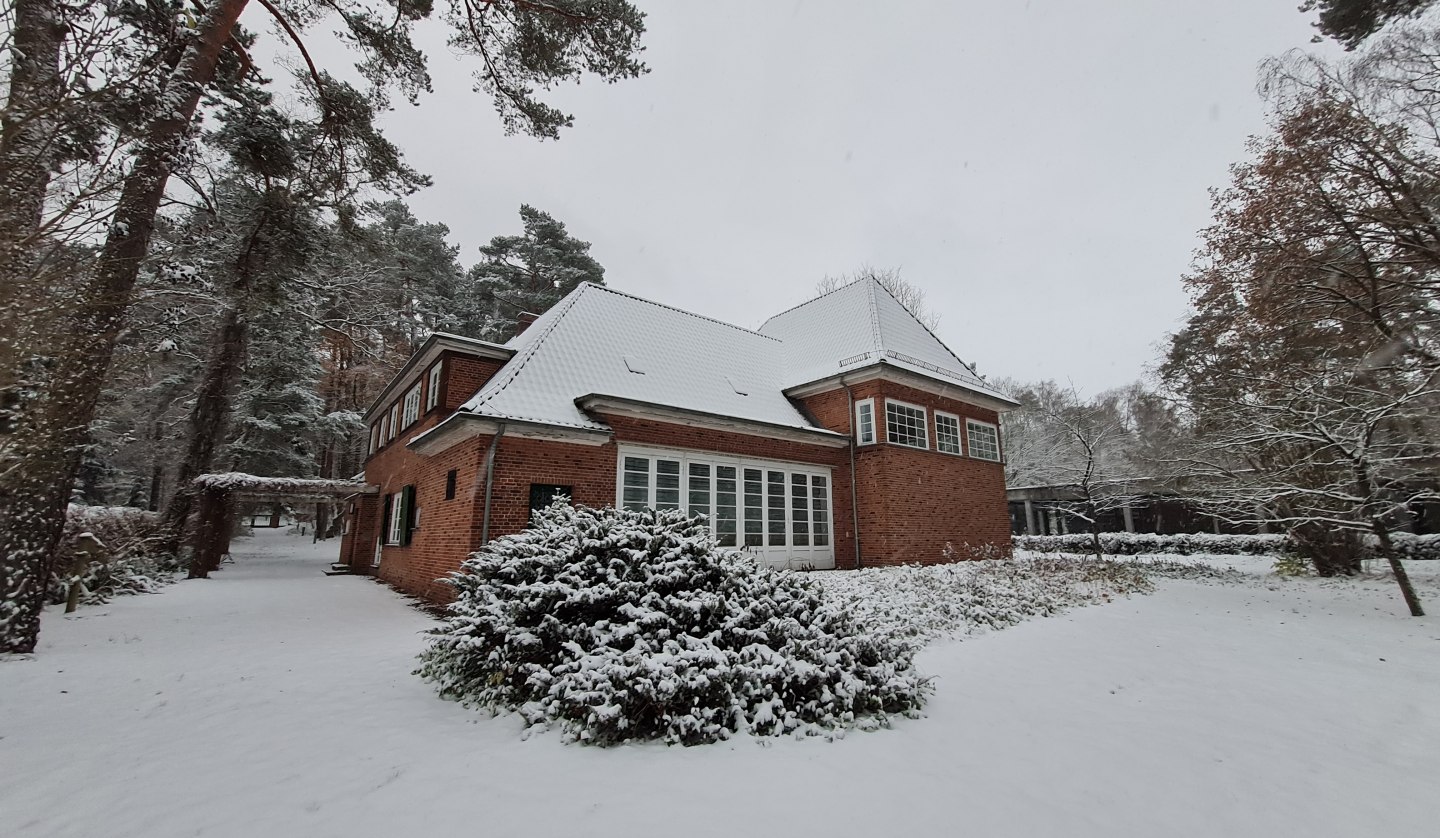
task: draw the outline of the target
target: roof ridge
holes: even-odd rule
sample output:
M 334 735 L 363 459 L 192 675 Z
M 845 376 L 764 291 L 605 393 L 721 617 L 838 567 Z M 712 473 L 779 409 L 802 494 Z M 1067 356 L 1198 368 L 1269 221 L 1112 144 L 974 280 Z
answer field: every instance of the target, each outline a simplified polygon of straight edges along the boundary
M 760 327 L 762 329 L 770 322 L 805 306 L 807 306 L 819 300 L 837 293 L 850 287 L 873 277 L 866 276 L 852 281 L 829 291 L 816 296 L 769 317 Z
M 475 403 L 475 408 L 485 405 L 506 389 L 514 381 L 537 352 L 539 347 L 553 332 L 556 327 L 589 287 L 603 287 L 587 281 L 582 283 L 569 295 L 557 305 L 564 305 L 563 309 L 557 311 L 555 316 L 540 335 L 528 343 L 524 350 L 505 365 L 516 364 L 515 369 L 496 382 L 496 386 L 487 394 Z
M 587 281 L 581 284 L 591 286 L 604 291 L 641 302 L 727 327 L 777 342 L 782 342 L 780 339 L 731 323 L 645 298 L 607 286 Z

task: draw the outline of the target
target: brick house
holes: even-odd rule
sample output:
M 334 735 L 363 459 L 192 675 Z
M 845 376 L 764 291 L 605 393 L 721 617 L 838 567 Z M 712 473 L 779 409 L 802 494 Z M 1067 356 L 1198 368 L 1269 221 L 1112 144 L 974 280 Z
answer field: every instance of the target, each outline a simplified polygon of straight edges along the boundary
M 532 510 L 562 492 L 583 505 L 679 508 L 708 516 L 718 541 L 781 567 L 824 569 L 944 561 L 947 545 L 1008 549 L 1010 534 L 997 418 L 1016 403 L 993 390 L 875 281 L 866 278 L 773 317 L 755 332 L 592 284 L 583 284 L 504 345 L 435 333 L 389 383 L 365 417 L 370 432 L 364 479 L 380 491 L 350 498 L 341 560 L 357 572 L 373 573 L 414 595 L 443 601 L 447 588 L 436 582 L 489 539 L 524 528 Z

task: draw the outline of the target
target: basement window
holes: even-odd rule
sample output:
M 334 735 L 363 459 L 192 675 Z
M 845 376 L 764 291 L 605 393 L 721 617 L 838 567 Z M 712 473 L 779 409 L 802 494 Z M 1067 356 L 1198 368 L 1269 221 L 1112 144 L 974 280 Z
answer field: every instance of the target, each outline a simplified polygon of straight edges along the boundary
M 922 449 L 928 448 L 928 436 L 926 422 L 926 408 L 886 399 L 887 441 L 894 444 Z

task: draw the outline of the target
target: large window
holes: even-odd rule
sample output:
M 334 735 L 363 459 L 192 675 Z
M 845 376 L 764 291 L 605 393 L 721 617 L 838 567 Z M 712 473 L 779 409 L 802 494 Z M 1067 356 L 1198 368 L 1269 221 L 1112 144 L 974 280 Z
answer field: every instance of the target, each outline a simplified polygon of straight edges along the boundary
M 935 429 L 937 450 L 945 453 L 958 455 L 962 454 L 959 418 L 954 415 L 935 411 Z
M 876 440 L 874 409 L 874 399 L 866 399 L 855 403 L 856 419 L 855 423 L 857 443 L 861 445 L 873 444 Z
M 425 406 L 425 410 L 428 411 L 436 406 L 439 402 L 442 366 L 443 362 L 437 362 L 429 370 L 427 378 Z
M 925 408 L 886 399 L 886 410 L 887 439 L 889 443 L 923 449 L 928 448 Z
M 408 427 L 419 418 L 421 401 L 421 385 L 418 381 L 405 395 L 403 401 L 403 414 L 401 427 Z
M 834 567 L 829 470 L 823 467 L 752 460 L 702 452 L 669 452 L 626 447 L 621 453 L 617 491 L 620 504 L 629 509 L 672 508 L 707 517 L 719 546 L 747 549 L 768 562 L 784 567 Z
M 974 458 L 998 462 L 1000 458 L 998 428 L 994 425 L 973 420 L 967 419 L 966 428 L 969 441 L 969 455 Z

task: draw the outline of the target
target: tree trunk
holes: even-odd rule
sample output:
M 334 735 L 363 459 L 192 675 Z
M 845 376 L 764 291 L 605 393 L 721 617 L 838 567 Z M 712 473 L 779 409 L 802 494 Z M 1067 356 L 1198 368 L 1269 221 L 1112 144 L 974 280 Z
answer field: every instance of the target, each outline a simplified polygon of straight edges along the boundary
M 220 445 L 231 410 L 231 395 L 241 376 L 248 341 L 248 325 L 243 313 L 233 305 L 225 312 L 212 344 L 203 379 L 189 420 L 189 435 L 186 453 L 178 468 L 175 489 L 165 510 L 166 548 L 172 552 L 179 548 L 195 499 L 194 479 L 209 470 Z
M 208 578 L 210 571 L 217 570 L 229 543 L 229 532 L 232 525 L 230 518 L 230 499 L 226 491 L 215 489 L 207 489 L 199 493 L 197 522 L 194 530 L 193 555 L 187 578 L 193 579 Z
M 0 652 L 30 652 L 34 649 L 53 550 L 61 535 L 70 485 L 79 469 L 87 435 L 142 262 L 146 254 L 173 162 L 182 155 L 198 104 L 247 0 L 217 0 L 199 22 L 198 32 L 167 81 L 157 114 L 142 134 L 110 228 L 92 273 L 86 280 L 52 383 L 37 403 L 28 408 L 24 439 L 16 439 L 14 449 L 20 459 L 0 488 L 0 643 Z
M 1386 525 L 1377 518 L 1373 524 L 1381 552 L 1386 558 L 1394 576 L 1401 590 L 1403 598 L 1412 616 L 1419 617 L 1424 616 L 1424 611 L 1402 561 L 1395 550 Z
M 7 402 L 21 398 L 14 388 L 20 379 L 26 342 L 24 335 L 34 332 L 30 311 L 49 301 L 34 273 L 44 206 L 58 146 L 55 137 L 63 90 L 60 62 L 65 29 L 56 0 L 14 0 L 9 64 L 10 78 L 4 110 L 0 114 L 0 327 L 0 391 L 7 393 Z

